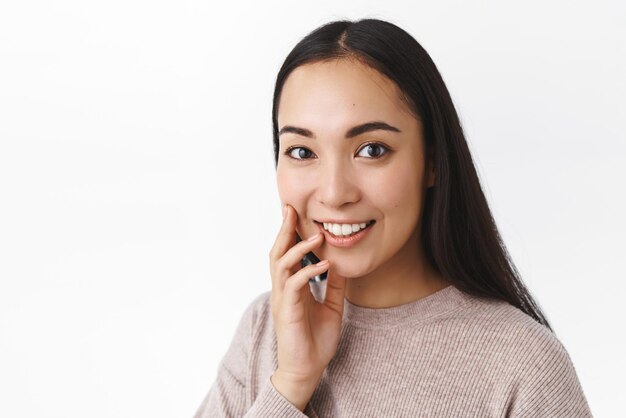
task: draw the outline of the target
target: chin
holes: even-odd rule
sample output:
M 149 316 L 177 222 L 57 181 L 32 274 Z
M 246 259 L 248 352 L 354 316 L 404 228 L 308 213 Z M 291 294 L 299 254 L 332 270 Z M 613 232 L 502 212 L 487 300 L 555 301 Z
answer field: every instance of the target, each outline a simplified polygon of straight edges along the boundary
M 357 278 L 368 274 L 376 268 L 372 264 L 372 256 L 362 252 L 345 254 L 338 253 L 327 246 L 323 246 L 327 248 L 316 249 L 312 252 L 321 260 L 326 259 L 330 261 L 330 269 L 333 273 L 348 279 L 351 278 Z
M 333 262 L 332 257 L 330 260 L 330 269 L 333 273 L 338 275 L 347 279 L 362 277 L 371 271 L 368 266 L 360 265 L 356 265 L 349 263 L 339 261 Z

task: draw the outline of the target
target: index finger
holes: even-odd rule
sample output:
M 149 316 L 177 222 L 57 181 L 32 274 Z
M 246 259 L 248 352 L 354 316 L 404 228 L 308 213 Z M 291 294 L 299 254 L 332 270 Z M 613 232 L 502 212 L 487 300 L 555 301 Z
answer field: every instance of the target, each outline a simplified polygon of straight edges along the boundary
M 295 244 L 295 227 L 297 219 L 297 212 L 291 209 L 291 205 L 285 204 L 285 212 L 286 210 L 285 218 L 277 235 L 275 242 L 270 251 L 270 261 L 273 262 L 281 257 Z

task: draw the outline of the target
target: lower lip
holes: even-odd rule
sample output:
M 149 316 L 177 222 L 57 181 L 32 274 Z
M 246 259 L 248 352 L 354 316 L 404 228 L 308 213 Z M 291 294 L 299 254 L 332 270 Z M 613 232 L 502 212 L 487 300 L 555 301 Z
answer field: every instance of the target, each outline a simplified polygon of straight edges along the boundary
M 329 231 L 325 230 L 322 224 L 318 224 L 318 226 L 325 237 L 326 242 L 331 246 L 344 248 L 353 246 L 354 245 L 366 237 L 371 229 L 375 226 L 375 221 L 374 223 L 352 235 L 345 237 L 339 237 L 332 235 Z

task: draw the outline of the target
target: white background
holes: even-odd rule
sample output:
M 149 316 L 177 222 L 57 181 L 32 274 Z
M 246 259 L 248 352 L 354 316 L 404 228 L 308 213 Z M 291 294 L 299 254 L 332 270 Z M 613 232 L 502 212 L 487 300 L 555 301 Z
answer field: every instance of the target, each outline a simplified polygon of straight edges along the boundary
M 206 1 L 4 1 L 0 7 L 0 395 L 0 417 L 191 417 L 207 392 L 244 309 L 257 294 L 272 289 L 267 257 L 280 223 L 280 204 L 275 184 L 271 134 L 271 101 L 276 73 L 290 49 L 311 30 L 333 19 L 373 17 L 389 20 L 411 33 L 427 49 L 443 76 L 459 112 L 489 203 L 513 260 L 571 356 L 594 415 L 614 418 L 622 411 L 625 368 L 623 259 L 626 95 L 626 5 L 619 1 L 419 1 L 292 2 L 210 3 Z

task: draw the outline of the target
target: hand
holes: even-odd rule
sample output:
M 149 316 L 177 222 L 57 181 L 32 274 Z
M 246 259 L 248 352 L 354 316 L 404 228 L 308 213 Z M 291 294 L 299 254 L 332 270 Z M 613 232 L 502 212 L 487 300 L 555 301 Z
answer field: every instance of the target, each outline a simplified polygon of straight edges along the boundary
M 336 352 L 339 343 L 344 304 L 345 286 L 345 278 L 333 274 L 327 259 L 300 269 L 300 262 L 305 254 L 320 246 L 325 238 L 320 232 L 309 241 L 303 236 L 303 241 L 295 243 L 295 228 L 297 224 L 297 213 L 291 206 L 285 205 L 286 212 L 281 229 L 270 252 L 270 266 L 272 281 L 271 308 L 277 337 L 277 346 L 278 368 L 272 377 L 272 382 L 278 391 L 296 406 L 303 410 L 319 381 L 325 369 Z M 323 304 L 318 303 L 311 294 L 308 283 L 309 278 L 322 273 L 328 269 L 326 298 Z

